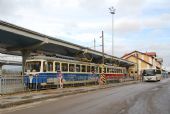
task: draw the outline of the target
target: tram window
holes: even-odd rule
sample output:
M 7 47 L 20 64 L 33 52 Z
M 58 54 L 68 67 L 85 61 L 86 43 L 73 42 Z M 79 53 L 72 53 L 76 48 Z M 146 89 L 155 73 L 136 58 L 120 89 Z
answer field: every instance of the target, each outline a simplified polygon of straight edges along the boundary
M 118 73 L 118 69 L 116 69 L 116 73 Z
M 41 62 L 39 61 L 30 61 L 26 63 L 26 71 L 30 70 L 28 71 L 32 72 L 40 72 L 40 70 Z
M 81 66 L 82 69 L 81 70 L 82 72 L 86 72 L 86 66 L 84 65 Z
M 95 71 L 95 67 L 93 66 L 91 66 L 91 72 L 94 72 Z
M 96 69 L 95 72 L 98 73 L 99 67 L 96 66 L 95 69 Z
M 125 73 L 125 69 L 122 69 L 122 73 Z
M 114 67 L 113 72 L 114 73 L 116 73 L 116 69 Z
M 68 63 L 62 63 L 62 71 L 67 72 L 68 72 Z
M 87 66 L 87 72 L 90 72 L 90 66 Z
M 117 73 L 117 69 L 115 69 L 115 73 Z
M 113 73 L 113 68 L 110 68 L 110 73 Z
M 46 67 L 47 69 L 46 65 L 46 62 L 44 60 L 43 65 L 43 72 L 46 72 L 47 71 Z
M 69 72 L 75 72 L 75 65 L 73 64 L 69 64 Z
M 112 73 L 115 73 L 115 69 L 113 67 L 112 69 Z
M 106 68 L 104 68 L 104 73 L 106 73 Z
M 107 68 L 107 73 L 111 73 L 111 68 Z
M 53 71 L 53 62 L 48 62 L 48 71 Z
M 99 73 L 102 73 L 102 69 L 103 68 L 99 67 Z
M 109 68 L 109 73 L 112 73 L 112 68 Z
M 80 65 L 76 65 L 76 72 L 80 72 Z
M 106 70 L 109 74 L 109 68 L 106 68 Z
M 113 73 L 115 73 L 115 69 L 113 67 L 112 72 Z
M 118 73 L 120 73 L 120 69 L 118 69 Z
M 55 62 L 55 71 L 60 71 L 60 63 L 59 62 Z

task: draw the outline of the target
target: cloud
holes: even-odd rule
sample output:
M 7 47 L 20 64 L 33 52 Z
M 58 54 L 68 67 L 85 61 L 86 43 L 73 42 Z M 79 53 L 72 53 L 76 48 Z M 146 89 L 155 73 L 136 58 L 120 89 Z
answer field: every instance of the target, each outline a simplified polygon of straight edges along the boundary
M 117 4 L 116 13 L 117 16 L 118 14 L 118 17 L 133 17 L 140 16 L 142 13 L 142 11 L 146 3 L 146 0 L 119 0 Z
M 140 19 L 135 19 L 127 18 L 123 18 L 119 20 L 115 23 L 115 28 L 116 32 L 122 33 L 131 32 L 135 32 L 141 30 L 141 24 Z
M 147 28 L 152 29 L 157 29 L 170 28 L 170 23 L 169 22 L 170 18 L 170 14 L 165 13 L 163 14 L 162 14 L 158 16 L 151 17 L 144 19 L 143 26 L 143 27 L 149 29 Z

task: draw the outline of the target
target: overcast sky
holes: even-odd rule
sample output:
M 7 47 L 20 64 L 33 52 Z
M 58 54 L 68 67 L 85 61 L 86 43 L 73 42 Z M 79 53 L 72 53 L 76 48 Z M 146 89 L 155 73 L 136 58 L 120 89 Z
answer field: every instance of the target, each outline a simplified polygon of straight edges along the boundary
M 114 6 L 116 10 L 116 14 L 114 16 L 114 55 L 120 57 L 129 52 L 136 50 L 144 52 L 148 52 L 152 51 L 156 52 L 158 56 L 164 58 L 164 64 L 170 71 L 170 49 L 169 51 L 170 43 L 170 0 L 0 0 L 0 20 L 6 21 L 41 33 L 58 38 L 81 45 L 87 47 L 93 48 L 93 43 L 94 37 L 96 40 L 97 50 L 101 51 L 101 40 L 100 38 L 102 29 L 104 31 L 105 41 L 105 52 L 111 55 L 112 39 L 112 18 L 109 12 L 108 7 Z

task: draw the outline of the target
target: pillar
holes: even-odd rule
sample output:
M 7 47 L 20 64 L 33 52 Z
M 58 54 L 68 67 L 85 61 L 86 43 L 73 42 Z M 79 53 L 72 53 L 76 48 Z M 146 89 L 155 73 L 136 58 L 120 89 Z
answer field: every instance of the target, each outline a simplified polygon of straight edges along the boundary
M 24 76 L 25 68 L 26 59 L 30 56 L 30 51 L 28 50 L 23 50 L 21 51 L 22 55 L 22 76 Z
M 2 68 L 3 64 L 0 63 L 0 77 L 2 74 Z

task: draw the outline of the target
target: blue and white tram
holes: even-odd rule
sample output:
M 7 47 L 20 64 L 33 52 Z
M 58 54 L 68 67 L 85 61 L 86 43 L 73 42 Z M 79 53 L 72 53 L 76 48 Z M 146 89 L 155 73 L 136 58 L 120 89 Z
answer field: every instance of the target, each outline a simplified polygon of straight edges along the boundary
M 60 82 L 58 81 L 59 75 L 59 73 L 61 73 L 63 78 L 64 84 L 68 83 L 75 81 L 73 82 L 93 81 L 97 81 L 99 76 L 99 72 L 98 74 L 99 69 L 98 65 L 97 65 L 93 63 L 83 62 L 79 61 L 71 60 L 64 59 L 51 57 L 41 56 L 35 56 L 26 60 L 25 71 L 24 81 L 27 86 L 33 88 L 36 86 L 41 87 L 39 86 L 50 84 L 56 84 L 56 85 Z

